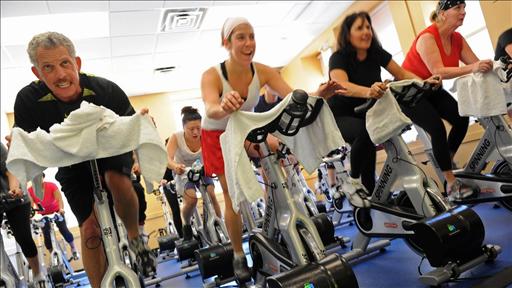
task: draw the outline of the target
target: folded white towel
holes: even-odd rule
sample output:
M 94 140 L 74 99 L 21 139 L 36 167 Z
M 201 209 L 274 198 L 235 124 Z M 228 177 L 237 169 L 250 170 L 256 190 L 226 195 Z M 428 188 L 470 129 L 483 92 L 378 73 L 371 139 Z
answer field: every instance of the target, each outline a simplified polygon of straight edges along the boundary
M 401 109 L 391 91 L 391 89 L 387 89 L 383 96 L 377 100 L 373 107 L 368 110 L 366 114 L 366 128 L 373 143 L 380 144 L 394 136 L 400 135 L 400 134 L 405 127 L 412 124 L 412 122 L 406 115 L 402 113 Z M 405 80 L 393 82 L 388 85 L 391 88 L 399 89 L 399 87 L 407 86 L 414 82 L 421 86 L 423 82 L 413 79 L 415 80 Z
M 92 105 L 88 105 L 88 102 L 83 101 L 79 109 L 70 114 L 63 123 L 53 125 L 49 130 L 53 143 L 62 150 L 80 157 L 87 158 L 95 155 L 97 148 L 97 139 L 96 135 L 98 130 L 108 128 L 110 124 L 116 120 L 119 116 L 109 109 L 100 106 Z
M 286 107 L 291 100 L 291 96 L 287 96 L 272 110 L 262 113 L 257 113 L 242 111 L 233 112 L 230 117 L 225 132 L 220 136 L 220 140 L 223 153 L 227 183 L 234 210 L 238 212 L 240 203 L 245 200 L 252 202 L 262 196 L 263 190 L 257 181 L 244 147 L 244 142 L 249 132 L 256 128 L 266 125 L 278 116 Z M 307 172 L 311 173 L 318 168 L 323 156 L 334 149 L 343 145 L 344 141 L 338 129 L 334 118 L 327 104 L 325 102 L 317 118 L 311 125 L 302 128 L 294 137 L 284 136 L 278 132 L 272 134 L 278 138 L 287 145 L 304 167 Z M 308 102 L 325 101 L 317 97 L 309 97 Z
M 483 117 L 507 114 L 505 91 L 499 79 L 504 79 L 504 73 L 502 69 L 502 62 L 496 61 L 493 66 L 493 71 L 486 73 L 474 73 L 463 76 L 456 79 L 450 91 L 453 92 L 457 92 L 459 114 L 462 116 L 468 116 Z
M 159 182 L 164 175 L 167 163 L 166 150 L 149 115 L 136 114 L 131 116 L 118 116 L 113 112 L 104 107 L 100 107 L 84 101 L 79 109 L 74 111 L 60 124 L 53 125 L 48 133 L 40 129 L 30 133 L 15 127 L 12 132 L 12 139 L 7 161 L 7 167 L 19 180 L 26 189 L 26 182 L 38 175 L 48 167 L 63 167 L 89 160 L 109 157 L 132 151 L 137 151 L 141 172 L 146 180 Z M 71 122 L 79 119 L 89 125 L 83 125 Z M 93 150 L 85 146 L 85 142 L 97 148 Z M 77 128 L 76 132 L 72 131 L 72 127 Z M 78 118 L 72 114 L 79 114 Z

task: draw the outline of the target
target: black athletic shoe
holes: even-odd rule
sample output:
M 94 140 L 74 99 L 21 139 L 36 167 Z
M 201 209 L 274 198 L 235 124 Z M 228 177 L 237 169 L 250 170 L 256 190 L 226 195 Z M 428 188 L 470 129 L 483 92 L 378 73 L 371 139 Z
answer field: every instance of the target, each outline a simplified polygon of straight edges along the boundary
M 251 281 L 251 272 L 247 264 L 247 261 L 245 255 L 243 256 L 236 256 L 236 254 L 233 258 L 233 265 L 234 275 L 236 279 L 236 281 L 239 286 L 243 286 L 246 283 Z
M 188 224 L 184 225 L 183 226 L 183 241 L 188 241 L 192 240 L 193 236 L 193 233 L 191 225 L 186 225 Z
M 129 241 L 129 248 L 135 253 L 136 257 L 136 261 L 137 269 L 142 273 L 144 277 L 149 277 L 155 274 L 156 270 L 157 262 L 155 254 L 149 248 L 145 243 L 141 235 L 136 238 Z

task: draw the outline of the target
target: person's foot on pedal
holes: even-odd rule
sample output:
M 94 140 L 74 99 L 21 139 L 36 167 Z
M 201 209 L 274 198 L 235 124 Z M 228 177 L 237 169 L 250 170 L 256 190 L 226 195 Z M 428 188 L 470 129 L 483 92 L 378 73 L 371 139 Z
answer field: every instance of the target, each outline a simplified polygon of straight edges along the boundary
M 347 181 L 342 184 L 342 190 L 345 195 L 351 204 L 356 207 L 363 208 L 370 207 L 370 203 L 367 198 L 368 193 L 363 185 L 359 179 L 348 177 Z
M 139 235 L 138 237 L 129 241 L 129 245 L 131 250 L 133 251 L 136 256 L 137 268 L 142 273 L 144 277 L 149 277 L 153 275 L 156 271 L 157 262 L 156 257 L 148 246 L 144 242 L 143 237 Z
M 78 251 L 74 250 L 73 252 L 72 250 L 72 259 L 75 260 L 79 260 L 80 258 L 80 253 L 79 255 Z
M 343 199 L 344 201 L 343 195 L 345 195 L 337 191 L 333 194 L 333 206 L 335 210 L 341 213 L 343 208 Z
M 247 260 L 244 254 L 240 255 L 234 254 L 233 261 L 233 263 L 234 275 L 239 286 L 241 286 L 246 283 L 250 281 L 251 281 L 251 273 L 249 269 L 247 264 Z
M 191 225 L 186 224 L 184 225 L 183 226 L 183 241 L 188 241 L 192 240 L 193 236 L 193 233 Z
M 453 201 L 461 200 L 469 198 L 474 195 L 478 193 L 479 193 L 479 187 L 473 184 L 465 183 L 458 179 L 451 185 L 451 186 L 448 192 L 447 190 L 448 196 L 448 200 L 452 202 Z

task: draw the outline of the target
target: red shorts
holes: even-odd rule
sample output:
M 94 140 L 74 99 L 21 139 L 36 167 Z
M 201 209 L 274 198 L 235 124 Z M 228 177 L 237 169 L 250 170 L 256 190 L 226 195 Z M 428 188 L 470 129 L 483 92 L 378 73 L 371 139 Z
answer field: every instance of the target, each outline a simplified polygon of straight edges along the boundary
M 207 130 L 201 129 L 201 146 L 202 152 L 203 164 L 205 171 L 206 176 L 211 177 L 215 174 L 216 175 L 225 175 L 223 156 L 221 147 L 220 142 L 220 136 L 225 130 Z

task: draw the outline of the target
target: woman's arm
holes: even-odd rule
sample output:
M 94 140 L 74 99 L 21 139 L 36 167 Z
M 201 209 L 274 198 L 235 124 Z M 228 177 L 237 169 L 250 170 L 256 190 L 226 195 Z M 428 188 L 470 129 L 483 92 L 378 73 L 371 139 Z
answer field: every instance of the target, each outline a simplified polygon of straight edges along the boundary
M 393 76 L 396 80 L 413 79 L 418 79 L 422 79 L 416 75 L 408 70 L 404 69 L 400 66 L 392 59 L 391 59 L 387 66 L 385 68 L 389 73 L 393 75 Z
M 330 78 L 345 88 L 343 91 L 340 91 L 342 95 L 339 96 L 344 96 L 362 98 L 372 98 L 369 96 L 371 93 L 371 88 L 362 86 L 352 83 L 348 80 L 348 76 L 345 70 L 341 69 L 334 69 L 329 72 L 330 74 Z
M 220 94 L 222 90 L 220 79 L 214 68 L 212 67 L 203 73 L 201 81 L 201 87 L 202 97 L 205 105 L 205 109 L 206 115 L 210 118 L 219 120 L 229 115 L 221 107 L 221 99 Z
M 266 84 L 279 95 L 280 99 L 286 97 L 292 90 L 292 89 L 275 69 L 263 64 L 259 63 L 255 63 L 256 69 L 259 77 L 260 77 L 262 86 Z
M 20 184 L 17 178 L 12 173 L 7 170 L 5 173 L 8 179 L 9 189 L 9 194 L 14 198 L 18 198 L 23 196 L 23 192 L 20 187 Z
M 168 162 L 167 167 L 172 170 L 175 170 L 177 166 L 178 163 L 174 161 L 174 157 L 177 149 L 177 139 L 176 134 L 173 134 L 170 138 L 168 142 L 166 147 L 167 151 L 167 158 Z

